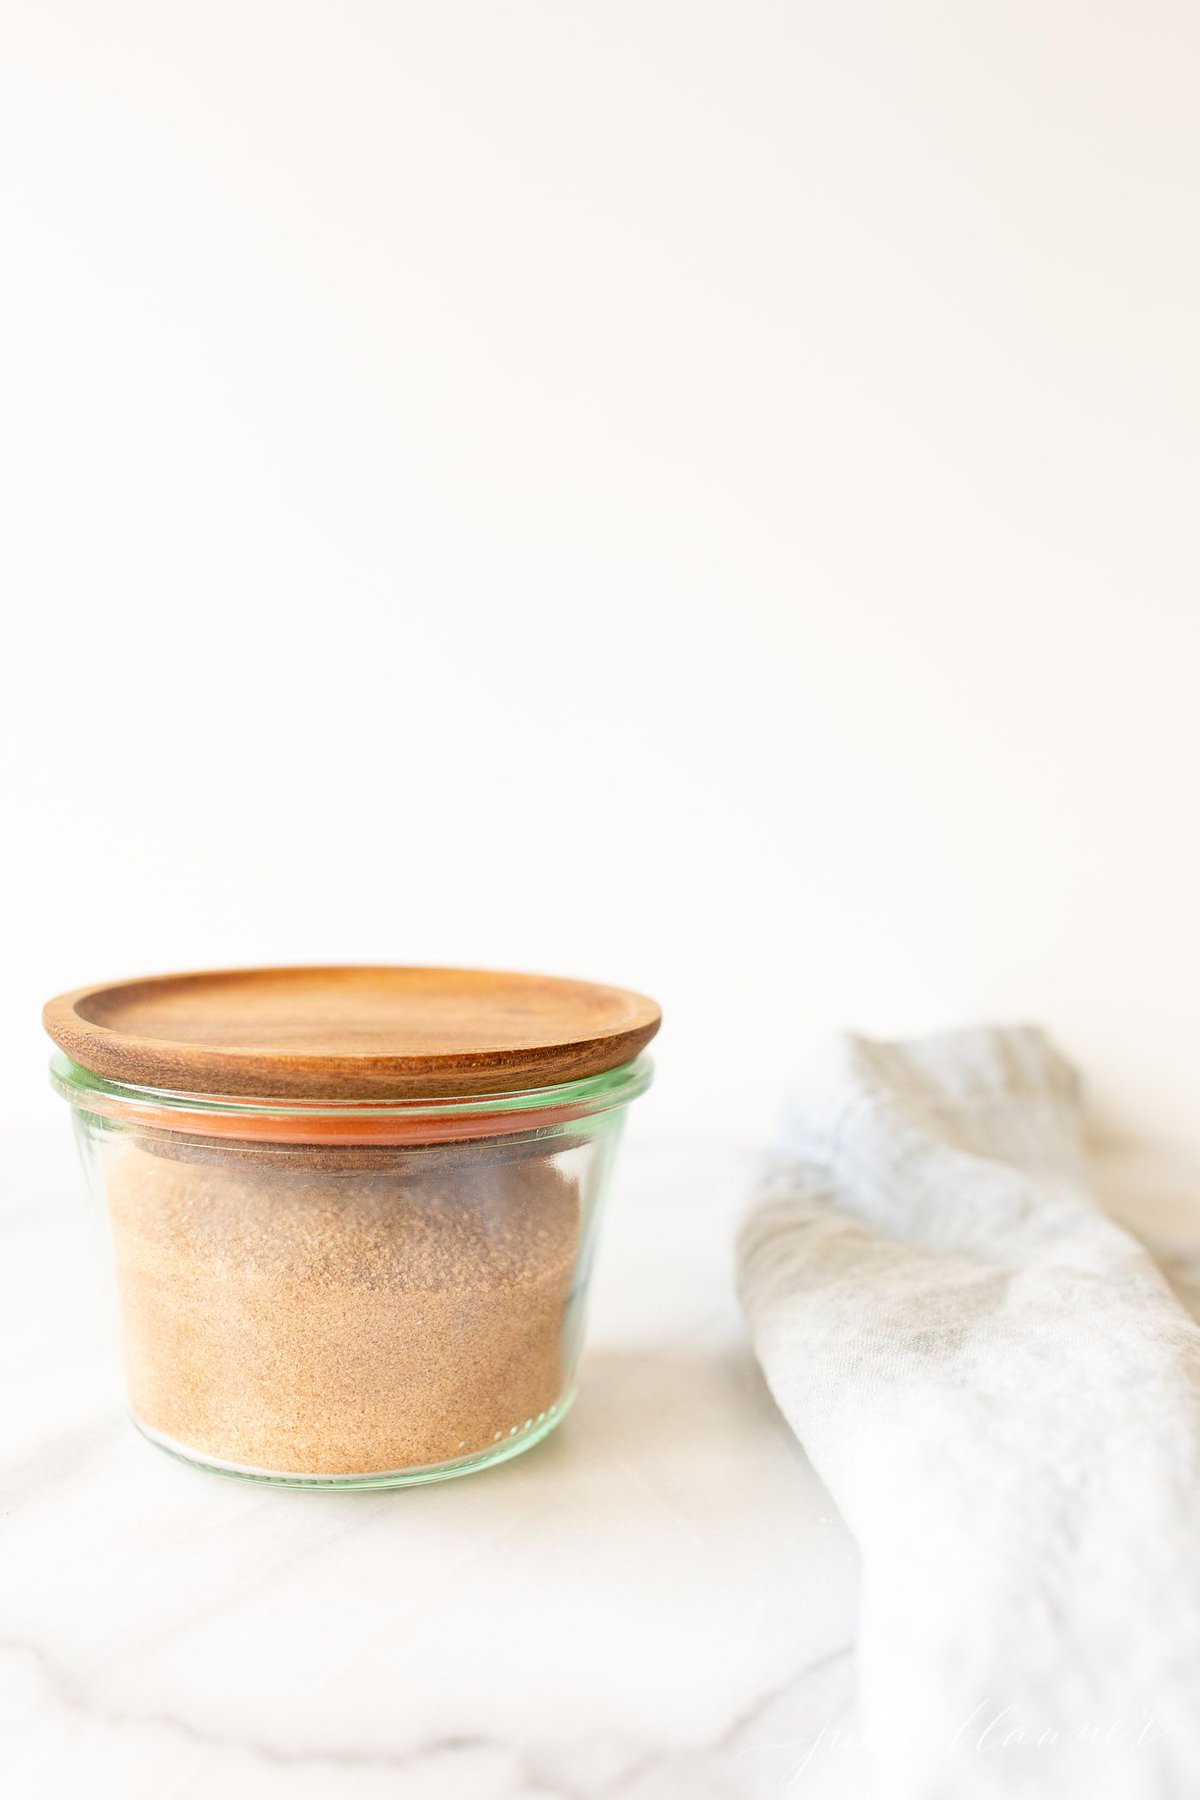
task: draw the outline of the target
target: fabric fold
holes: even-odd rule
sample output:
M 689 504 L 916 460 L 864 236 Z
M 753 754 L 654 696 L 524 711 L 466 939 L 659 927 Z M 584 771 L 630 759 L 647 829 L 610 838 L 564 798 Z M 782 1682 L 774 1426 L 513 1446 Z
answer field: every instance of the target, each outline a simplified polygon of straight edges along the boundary
M 1200 1332 L 1145 1249 L 1102 1211 L 1090 1187 L 1077 1075 L 1039 1030 L 1012 1028 L 958 1033 L 902 1044 L 840 1038 L 809 1069 L 789 1113 L 783 1148 L 755 1191 L 739 1238 L 738 1283 L 757 1353 L 776 1399 L 860 1543 L 863 1571 L 858 1647 L 860 1735 L 877 1794 L 891 1800 L 987 1800 L 996 1795 L 1178 1800 L 1200 1789 Z

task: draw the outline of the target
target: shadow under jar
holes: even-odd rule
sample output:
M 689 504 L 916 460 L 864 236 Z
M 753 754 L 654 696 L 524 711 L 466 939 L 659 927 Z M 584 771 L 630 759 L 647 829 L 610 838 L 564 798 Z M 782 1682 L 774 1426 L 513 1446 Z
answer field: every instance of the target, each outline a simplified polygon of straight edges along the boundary
M 54 1086 L 69 1100 L 85 1164 L 110 1218 L 130 1407 L 141 1431 L 171 1452 L 226 1473 L 280 1483 L 361 1487 L 425 1481 L 472 1471 L 531 1447 L 559 1421 L 572 1402 L 598 1221 L 627 1106 L 651 1080 L 644 1048 L 660 1022 L 657 1006 L 629 991 L 549 978 L 454 970 L 337 968 L 248 971 L 162 977 L 74 991 L 47 1006 Z

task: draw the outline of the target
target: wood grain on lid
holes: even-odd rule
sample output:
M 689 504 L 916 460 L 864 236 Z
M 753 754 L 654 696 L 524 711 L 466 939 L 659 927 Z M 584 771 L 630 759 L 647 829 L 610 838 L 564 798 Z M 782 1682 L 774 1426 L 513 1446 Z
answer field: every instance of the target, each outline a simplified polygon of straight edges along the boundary
M 337 966 L 221 971 L 167 975 L 80 988 L 49 1001 L 42 1016 L 50 1037 L 79 1066 L 110 1080 L 195 1094 L 340 1100 L 464 1096 L 548 1086 L 608 1071 L 634 1058 L 659 1029 L 660 1011 L 655 1002 L 628 990 L 556 977 L 458 969 Z

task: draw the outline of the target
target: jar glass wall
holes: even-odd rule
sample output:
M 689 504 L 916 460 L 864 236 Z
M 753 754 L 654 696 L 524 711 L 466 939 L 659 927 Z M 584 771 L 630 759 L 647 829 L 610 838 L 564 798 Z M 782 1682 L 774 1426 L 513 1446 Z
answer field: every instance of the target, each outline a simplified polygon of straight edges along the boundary
M 520 1093 L 381 1104 L 221 1099 L 131 1086 L 91 1075 L 60 1055 L 53 1064 L 55 1084 L 69 1101 L 89 1177 L 109 1217 L 130 1405 L 138 1427 L 167 1450 L 226 1473 L 282 1483 L 360 1487 L 419 1482 L 467 1472 L 528 1449 L 559 1422 L 573 1399 L 597 1229 L 627 1106 L 650 1082 L 645 1056 L 595 1077 Z

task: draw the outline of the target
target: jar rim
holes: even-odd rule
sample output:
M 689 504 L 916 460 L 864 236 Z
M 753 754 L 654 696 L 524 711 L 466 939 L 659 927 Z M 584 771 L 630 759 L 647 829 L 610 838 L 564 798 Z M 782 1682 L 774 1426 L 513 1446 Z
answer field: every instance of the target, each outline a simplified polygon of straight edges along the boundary
M 60 1050 L 50 1060 L 50 1085 L 78 1111 L 98 1116 L 114 1125 L 181 1132 L 193 1135 L 285 1142 L 400 1143 L 466 1139 L 555 1127 L 623 1107 L 646 1091 L 653 1078 L 653 1063 L 646 1053 L 607 1071 L 540 1088 L 523 1088 L 509 1092 L 412 1098 L 323 1100 L 199 1094 L 120 1082 L 85 1069 Z

